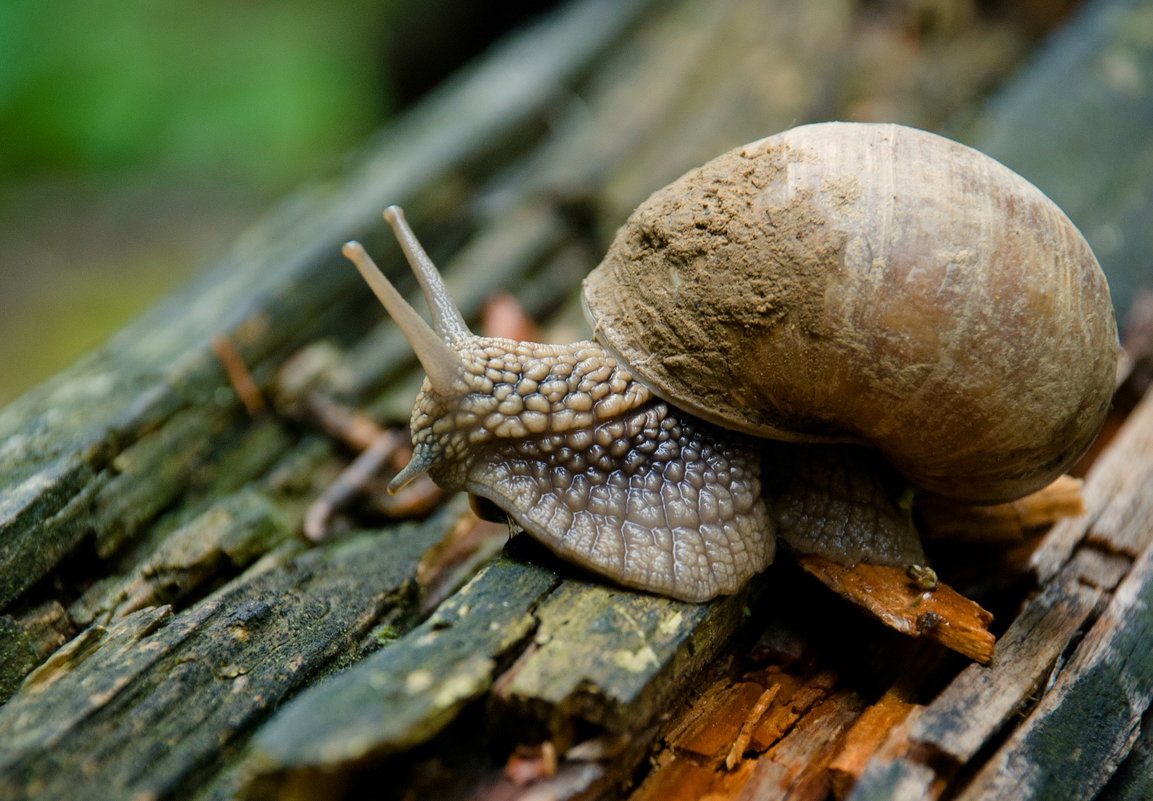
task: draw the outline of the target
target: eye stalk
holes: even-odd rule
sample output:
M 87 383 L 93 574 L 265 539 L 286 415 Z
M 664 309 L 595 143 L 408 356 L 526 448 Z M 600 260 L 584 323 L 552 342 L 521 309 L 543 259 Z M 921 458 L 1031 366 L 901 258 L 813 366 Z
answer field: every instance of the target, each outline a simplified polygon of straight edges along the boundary
M 445 338 L 432 328 L 406 301 L 384 275 L 359 242 L 351 241 L 343 245 L 342 252 L 357 268 L 374 293 L 389 313 L 413 348 L 434 390 L 443 395 L 450 394 L 458 372 L 459 359 L 455 351 L 446 344 Z
M 384 210 L 383 217 L 389 223 L 402 250 L 421 287 L 433 321 L 433 326 L 447 344 L 453 345 L 473 337 L 436 267 L 407 223 L 403 210 L 399 206 L 393 205 Z
M 349 241 L 341 251 L 352 262 L 408 340 L 426 373 L 430 389 L 439 399 L 449 399 L 469 390 L 460 383 L 467 373 L 462 362 L 461 348 L 476 338 L 470 331 L 452 300 L 439 273 L 407 224 L 402 209 L 391 205 L 384 213 L 421 287 L 433 321 L 431 327 L 399 293 L 378 267 L 359 242 Z M 431 442 L 418 442 L 408 465 L 392 479 L 388 491 L 395 493 L 421 473 L 427 471 L 444 458 L 444 451 Z M 418 410 L 442 406 L 423 392 L 414 409 L 413 427 L 416 434 Z

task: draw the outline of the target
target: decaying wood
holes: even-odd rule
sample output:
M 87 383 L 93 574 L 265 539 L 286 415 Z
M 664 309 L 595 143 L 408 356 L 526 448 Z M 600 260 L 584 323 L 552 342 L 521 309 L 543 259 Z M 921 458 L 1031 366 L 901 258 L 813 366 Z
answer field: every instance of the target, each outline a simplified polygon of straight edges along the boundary
M 990 738 L 1000 730 L 1010 716 L 1025 706 L 1029 695 L 1040 690 L 1062 650 L 1095 608 L 1101 596 L 1100 591 L 1082 585 L 1072 573 L 1031 600 L 999 641 L 995 658 L 989 667 L 968 667 L 939 695 L 919 712 L 909 739 L 932 747 L 960 764 L 966 764 Z
M 312 784 L 316 773 L 335 772 L 369 756 L 388 755 L 427 741 L 445 727 L 465 704 L 483 694 L 493 683 L 499 659 L 531 636 L 536 625 L 533 609 L 557 584 L 557 577 L 549 571 L 506 560 L 497 560 L 444 604 L 422 625 L 286 708 L 256 737 L 252 791 L 259 796 L 292 795 L 296 786 Z
M 166 605 L 147 606 L 106 625 L 92 625 L 28 676 L 19 694 L 4 707 L 4 725 L 0 732 L 0 798 L 73 798 L 79 786 L 99 787 L 105 797 L 172 797 L 222 764 L 228 744 L 245 738 L 254 720 L 264 719 L 272 707 L 326 671 L 355 656 L 372 628 L 395 616 L 401 622 L 412 602 L 403 590 L 423 549 L 437 536 L 439 526 L 436 522 L 398 532 L 392 548 L 382 549 L 371 534 L 348 539 L 327 553 L 315 549 L 292 558 L 270 556 L 263 572 L 250 573 L 179 615 Z M 139 751 L 140 732 L 145 732 L 156 753 L 143 759 Z
M 987 629 L 994 616 L 943 583 L 931 588 L 926 588 L 909 578 L 905 569 L 891 566 L 864 564 L 845 566 L 815 555 L 802 555 L 797 557 L 802 567 L 835 592 L 865 609 L 885 624 L 905 634 L 928 637 L 981 663 L 987 663 L 992 658 L 995 638 Z
M 778 670 L 752 670 L 735 677 L 724 675 L 710 686 L 666 735 L 667 749 L 633 798 L 639 800 L 703 798 L 715 793 L 718 797 L 741 797 L 772 781 L 787 784 L 812 781 L 811 776 L 798 777 L 792 766 L 810 761 L 804 758 L 817 752 L 860 712 L 860 699 L 850 693 L 836 691 L 837 674 L 827 670 L 812 675 Z
M 387 203 L 402 203 L 471 321 L 493 291 L 512 289 L 549 337 L 586 337 L 573 289 L 627 213 L 653 189 L 731 146 L 816 118 L 882 117 L 950 132 L 1015 164 L 1004 143 L 1053 142 L 1082 128 L 1053 123 L 1053 109 L 1094 124 L 1121 115 L 1125 133 L 1150 102 L 1126 77 L 1148 75 L 1132 38 L 1149 0 L 1107 0 L 1090 5 L 1022 71 L 1005 79 L 1031 43 L 1026 30 L 962 2 L 953 16 L 903 4 L 770 0 L 577 0 L 506 42 L 374 139 L 346 171 L 271 213 L 207 278 L 162 304 L 90 357 L 0 413 L 0 798 L 68 799 L 97 786 L 105 798 L 597 798 L 901 799 L 1088 796 L 1108 782 L 1114 798 L 1139 798 L 1148 787 L 1153 670 L 1147 651 L 1153 551 L 1153 408 L 1141 337 L 1129 334 L 1133 370 L 1083 484 L 1085 512 L 1044 530 L 1037 503 L 929 524 L 965 527 L 964 551 L 944 540 L 927 546 L 942 579 L 992 609 L 999 640 L 987 665 L 887 629 L 823 587 L 786 553 L 740 595 L 694 606 L 608 587 L 562 564 L 504 525 L 478 522 L 460 496 L 442 501 L 420 522 L 390 522 L 369 497 L 327 498 L 312 527 L 329 535 L 317 544 L 300 537 L 310 508 L 356 456 L 406 422 L 419 379 L 409 348 L 338 254 L 341 241 L 360 237 L 403 288 L 413 285 L 378 216 Z M 1148 193 L 1094 177 L 1090 200 L 1057 198 L 1070 209 L 1093 209 L 1091 239 L 1142 243 Z M 899 592 L 879 607 L 923 622 L 924 590 L 901 571 L 874 579 Z M 1041 186 L 1084 151 L 1068 142 L 1024 173 Z M 1091 153 L 1107 177 L 1124 168 L 1146 190 L 1152 173 L 1125 165 L 1120 144 Z M 979 623 L 963 651 L 988 657 Z
M 844 798 L 860 778 L 875 756 L 881 753 L 885 744 L 906 737 L 908 718 L 919 707 L 908 698 L 908 688 L 892 687 L 879 700 L 863 711 L 848 730 L 839 750 L 829 766 L 830 777 L 836 796 Z
M 1028 719 L 984 767 L 960 797 L 964 799 L 1091 797 L 1102 787 L 1128 753 L 1137 736 L 1141 719 L 1153 698 L 1153 657 L 1148 646 L 1153 633 L 1153 622 L 1146 613 L 1153 598 L 1153 549 L 1147 549 L 1115 592 L 1109 604 Z

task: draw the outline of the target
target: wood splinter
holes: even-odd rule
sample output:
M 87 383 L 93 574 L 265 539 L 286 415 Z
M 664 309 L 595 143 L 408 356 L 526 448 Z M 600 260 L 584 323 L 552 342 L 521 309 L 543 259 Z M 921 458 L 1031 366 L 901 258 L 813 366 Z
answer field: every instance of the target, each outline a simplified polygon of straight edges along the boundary
M 983 664 L 987 664 L 992 658 L 996 639 L 987 629 L 993 618 L 992 614 L 943 583 L 938 583 L 935 589 L 927 590 L 908 576 L 904 568 L 860 563 L 849 568 L 816 555 L 798 555 L 798 560 L 804 569 L 838 594 L 864 609 L 888 626 L 907 635 L 928 637 Z

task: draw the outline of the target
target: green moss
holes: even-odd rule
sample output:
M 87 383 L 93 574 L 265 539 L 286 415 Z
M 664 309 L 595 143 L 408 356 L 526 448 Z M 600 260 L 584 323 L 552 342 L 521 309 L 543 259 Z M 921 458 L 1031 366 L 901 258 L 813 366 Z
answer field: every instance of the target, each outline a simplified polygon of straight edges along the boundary
M 39 663 L 34 648 L 25 630 L 9 617 L 3 615 L 0 619 L 0 704 L 11 697 L 19 688 L 24 678 Z

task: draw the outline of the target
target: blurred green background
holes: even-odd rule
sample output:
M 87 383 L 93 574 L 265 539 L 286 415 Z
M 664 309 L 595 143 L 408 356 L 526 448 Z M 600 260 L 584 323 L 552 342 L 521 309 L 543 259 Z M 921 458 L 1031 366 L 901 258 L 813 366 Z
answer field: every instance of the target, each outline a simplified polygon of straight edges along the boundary
M 325 170 L 375 128 L 512 27 L 551 4 L 545 2 L 486 4 L 462 0 L 293 0 L 233 2 L 222 0 L 121 0 L 112 4 L 77 0 L 1 0 L 0 5 L 0 406 L 97 345 L 158 295 L 177 286 L 221 251 L 269 205 Z

